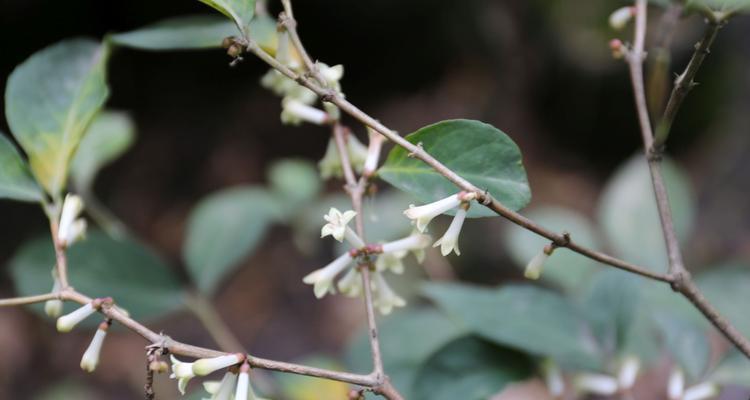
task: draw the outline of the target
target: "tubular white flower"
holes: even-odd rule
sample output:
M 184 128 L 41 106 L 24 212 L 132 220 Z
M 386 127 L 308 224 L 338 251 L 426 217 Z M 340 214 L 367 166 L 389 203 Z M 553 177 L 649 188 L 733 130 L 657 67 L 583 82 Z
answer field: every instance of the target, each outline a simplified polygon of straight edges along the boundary
M 234 393 L 235 386 L 237 381 L 237 374 L 231 372 L 227 372 L 220 382 L 204 382 L 203 385 L 205 390 L 212 395 L 210 400 L 231 400 Z
M 367 155 L 365 161 L 363 168 L 363 172 L 366 176 L 370 175 L 377 170 L 378 163 L 383 143 L 385 139 L 382 135 L 374 131 L 369 127 L 367 127 L 369 139 L 369 143 Z
M 200 359 L 194 362 L 192 367 L 194 375 L 200 376 L 204 376 L 221 369 L 229 367 L 238 364 L 246 359 L 243 354 L 237 353 L 238 354 L 233 354 L 209 358 Z
M 389 270 L 397 274 L 402 274 L 404 270 L 404 265 L 402 260 L 408 253 L 408 251 L 404 250 L 403 251 L 385 252 L 379 255 L 376 260 L 375 263 L 376 270 L 382 272 Z
M 383 244 L 381 247 L 383 253 L 396 253 L 404 251 L 412 251 L 427 248 L 431 242 L 431 237 L 428 235 L 416 233 L 405 238 Z
M 330 86 L 337 86 L 339 82 L 342 78 L 344 73 L 344 66 L 340 64 L 333 66 L 329 66 L 323 63 L 317 63 L 318 68 L 320 73 L 329 85 Z
M 58 239 L 64 247 L 71 244 L 80 237 L 85 231 L 86 226 L 85 221 L 77 219 L 84 207 L 83 201 L 79 196 L 71 194 L 67 194 L 65 200 L 64 200 L 58 228 Z
M 543 270 L 544 264 L 549 257 L 546 251 L 542 251 L 534 256 L 527 265 L 524 272 L 524 276 L 528 279 L 537 280 L 541 275 Z
M 351 210 L 346 211 L 342 213 L 337 209 L 332 207 L 324 218 L 328 223 L 323 226 L 321 230 L 321 238 L 330 235 L 334 237 L 337 241 L 341 242 L 345 239 L 353 246 L 356 248 L 361 248 L 365 246 L 364 242 L 352 229 L 348 227 L 348 223 L 356 216 L 356 212 Z
M 704 400 L 712 398 L 719 394 L 719 389 L 717 385 L 713 383 L 708 382 L 702 383 L 692 387 L 688 388 L 683 395 L 682 400 Z
M 542 371 L 548 391 L 554 398 L 558 398 L 563 395 L 565 388 L 564 380 L 560 369 L 555 362 L 549 359 L 543 362 L 542 367 Z
M 349 297 L 359 297 L 362 293 L 363 285 L 362 281 L 361 274 L 356 268 L 350 268 L 344 276 L 339 280 L 337 285 L 340 292 L 345 295 Z
M 580 374 L 576 380 L 576 388 L 584 392 L 593 394 L 604 395 L 611 395 L 616 393 L 618 389 L 618 381 L 613 377 L 607 375 L 595 374 Z
M 380 272 L 375 271 L 373 274 L 373 280 L 372 285 L 376 295 L 373 304 L 377 307 L 381 314 L 386 315 L 390 313 L 394 307 L 402 307 L 406 305 L 406 301 L 394 292 Z
M 620 368 L 618 375 L 618 385 L 621 390 L 626 390 L 632 388 L 635 382 L 639 372 L 640 368 L 640 361 L 636 358 L 631 356 L 626 358 L 623 362 Z
M 668 399 L 671 400 L 678 400 L 682 399 L 685 387 L 685 379 L 683 371 L 679 368 L 675 368 L 671 373 L 669 378 L 667 391 Z
M 70 313 L 60 317 L 57 320 L 56 327 L 59 332 L 69 332 L 79 323 L 96 312 L 96 309 L 91 302 L 84 305 Z
M 243 400 L 249 398 L 250 389 L 249 374 L 249 367 L 247 364 L 243 364 L 240 370 L 239 378 L 238 379 L 234 399 L 239 400 Z
M 451 223 L 448 229 L 441 238 L 434 243 L 433 247 L 440 245 L 442 255 L 446 256 L 453 251 L 458 255 L 460 255 L 460 250 L 458 244 L 458 240 L 462 226 L 467 214 L 467 210 L 462 207 L 459 207 L 454 218 Z
M 461 203 L 458 193 L 439 200 L 422 206 L 416 207 L 410 204 L 410 208 L 404 211 L 404 213 L 409 219 L 416 220 L 416 224 L 417 228 L 420 232 L 424 232 L 427 226 L 432 219 L 437 216 L 444 213 L 449 210 L 459 206 Z
M 170 355 L 171 360 L 172 364 L 172 373 L 170 376 L 171 379 L 178 379 L 178 389 L 183 396 L 185 393 L 186 387 L 188 383 L 195 375 L 193 372 L 193 363 L 183 362 L 177 359 L 172 355 Z
M 82 356 L 80 366 L 84 371 L 93 372 L 96 368 L 98 364 L 102 347 L 107 334 L 108 324 L 105 322 L 100 325 L 95 334 L 89 346 Z
M 613 29 L 618 30 L 622 30 L 628 23 L 634 15 L 634 8 L 631 6 L 627 6 L 616 9 L 609 17 L 609 24 Z
M 46 315 L 50 317 L 55 318 L 59 317 L 62 313 L 63 309 L 63 301 L 56 299 L 46 301 L 44 307 Z M 53 281 L 53 285 L 51 293 L 57 293 L 61 290 L 61 285 L 55 270 L 53 268 L 52 273 Z
M 286 97 L 282 101 L 282 105 L 283 109 L 281 115 L 281 119 L 282 123 L 293 125 L 299 125 L 303 121 L 318 125 L 322 125 L 328 122 L 329 118 L 327 113 L 321 110 L 306 104 L 294 98 Z
M 349 266 L 352 260 L 352 257 L 348 252 L 340 256 L 325 267 L 312 272 L 303 278 L 304 283 L 314 285 L 314 293 L 317 298 L 322 298 L 328 293 L 335 294 L 335 288 L 333 282 L 336 276 Z

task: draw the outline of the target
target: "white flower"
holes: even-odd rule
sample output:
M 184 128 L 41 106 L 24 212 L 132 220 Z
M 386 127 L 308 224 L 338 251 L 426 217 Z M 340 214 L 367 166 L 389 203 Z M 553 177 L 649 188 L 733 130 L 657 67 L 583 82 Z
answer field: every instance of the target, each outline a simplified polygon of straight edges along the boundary
M 281 115 L 281 120 L 283 124 L 297 125 L 301 124 L 303 121 L 318 125 L 326 124 L 330 120 L 328 114 L 324 111 L 306 104 L 292 97 L 285 97 L 282 101 L 282 105 L 283 109 Z
M 423 249 L 429 246 L 431 242 L 431 237 L 425 234 L 415 233 L 405 238 L 383 244 L 381 247 L 383 253 L 399 253 L 405 251 L 413 251 Z
M 67 246 L 71 245 L 76 241 L 85 235 L 86 227 L 86 221 L 82 219 L 76 219 L 82 211 L 84 206 L 83 202 L 80 197 L 76 195 L 68 194 L 64 200 L 58 228 L 58 239 L 63 246 Z
M 367 127 L 369 139 L 369 143 L 367 155 L 363 167 L 364 175 L 368 176 L 373 174 L 377 169 L 379 159 L 383 143 L 385 139 L 383 136 L 373 130 L 369 127 Z
M 62 316 L 57 319 L 56 327 L 59 332 L 68 332 L 72 330 L 76 325 L 97 311 L 91 302 L 84 305 L 70 313 L 66 315 Z
M 554 361 L 548 359 L 543 362 L 542 367 L 542 373 L 544 377 L 547 388 L 552 397 L 557 398 L 561 397 L 564 394 L 565 386 L 564 380 L 561 371 Z
M 580 390 L 586 393 L 608 396 L 616 393 L 618 389 L 618 381 L 613 377 L 607 375 L 595 374 L 582 374 L 577 377 L 575 385 Z
M 249 373 L 249 364 L 243 364 L 241 368 L 234 396 L 234 400 L 260 400 L 256 396 L 250 384 Z
M 228 371 L 220 382 L 214 381 L 203 383 L 204 388 L 211 396 L 210 400 L 231 400 L 237 380 L 237 374 Z
M 410 208 L 404 211 L 404 213 L 409 219 L 416 220 L 416 224 L 417 228 L 420 232 L 424 232 L 430 221 L 435 217 L 461 205 L 461 200 L 458 193 L 442 199 L 422 206 L 416 207 L 410 204 Z
M 616 30 L 622 30 L 634 16 L 635 10 L 633 6 L 626 6 L 616 9 L 609 17 L 609 23 L 612 28 Z
M 343 176 L 342 162 L 340 156 L 335 140 L 331 138 L 328 143 L 325 155 L 319 162 L 318 165 L 322 179 L 327 179 L 333 177 L 339 178 Z M 349 133 L 346 138 L 347 151 L 350 163 L 356 172 L 361 173 L 363 169 L 365 161 L 367 157 L 368 149 L 359 141 L 355 135 Z
M 200 359 L 194 362 L 192 367 L 194 375 L 203 376 L 210 374 L 215 371 L 232 366 L 244 361 L 245 357 L 243 354 L 238 353 L 236 354 L 225 355 L 211 358 Z
M 375 266 L 377 271 L 383 272 L 389 270 L 397 274 L 402 274 L 404 270 L 404 265 L 402 260 L 408 253 L 406 250 L 393 252 L 383 253 L 378 256 L 375 262 Z
M 63 309 L 63 303 L 60 299 L 47 300 L 44 307 L 46 315 L 50 317 L 55 318 L 59 317 L 62 313 Z M 61 289 L 61 285 L 59 280 L 55 268 L 52 271 L 53 282 L 53 286 L 51 292 L 57 294 Z
M 618 375 L 618 385 L 620 390 L 627 390 L 631 388 L 634 384 L 636 380 L 638 373 L 640 369 L 640 362 L 637 358 L 633 357 L 627 357 L 623 362 L 620 368 Z
M 405 300 L 397 295 L 391 288 L 380 272 L 375 271 L 373 274 L 373 280 L 372 285 L 376 296 L 373 302 L 373 305 L 378 308 L 381 314 L 386 315 L 390 313 L 394 307 L 402 307 L 406 305 Z
M 337 286 L 341 293 L 347 296 L 352 297 L 359 297 L 362 293 L 363 285 L 361 275 L 357 268 L 350 268 L 347 272 L 338 282 Z
M 328 223 L 323 226 L 321 230 L 321 238 L 330 235 L 334 237 L 337 241 L 342 242 L 345 237 L 352 246 L 359 249 L 365 246 L 364 242 L 352 229 L 348 227 L 348 223 L 356 216 L 356 212 L 351 210 L 346 211 L 342 213 L 337 209 L 332 207 L 324 218 Z
M 451 223 L 448 229 L 441 238 L 434 243 L 433 247 L 440 245 L 442 255 L 446 256 L 453 251 L 458 255 L 460 255 L 460 251 L 458 245 L 458 239 L 464 221 L 466 217 L 467 211 L 463 207 L 459 207 L 454 218 Z
M 342 78 L 344 73 L 344 66 L 340 64 L 333 66 L 328 66 L 327 64 L 318 62 L 317 67 L 321 75 L 326 81 L 327 85 L 331 88 L 336 90 L 340 90 L 340 86 L 339 82 Z
M 193 363 L 183 362 L 177 359 L 172 355 L 170 355 L 171 360 L 172 364 L 172 373 L 170 376 L 171 379 L 178 379 L 178 389 L 183 396 L 188 383 L 195 375 L 193 371 Z
M 82 356 L 80 366 L 84 371 L 93 372 L 98 364 L 102 347 L 106 336 L 109 324 L 103 322 L 97 330 L 89 346 Z
M 317 270 L 309 274 L 302 279 L 304 283 L 314 285 L 314 293 L 317 298 L 322 298 L 328 293 L 335 294 L 335 288 L 333 282 L 336 276 L 349 266 L 352 260 L 352 257 L 348 252 L 340 256 L 325 267 Z
M 719 394 L 719 389 L 717 385 L 713 383 L 706 382 L 689 388 L 686 390 L 681 400 L 704 400 L 709 399 L 714 397 Z
M 524 272 L 524 276 L 528 279 L 536 280 L 540 277 L 543 271 L 544 264 L 548 258 L 552 251 L 548 252 L 548 247 L 545 247 L 545 249 L 539 253 L 534 256 L 527 265 Z
M 685 386 L 685 379 L 683 371 L 679 368 L 675 368 L 670 375 L 667 391 L 668 397 L 669 400 L 681 400 L 684 392 Z

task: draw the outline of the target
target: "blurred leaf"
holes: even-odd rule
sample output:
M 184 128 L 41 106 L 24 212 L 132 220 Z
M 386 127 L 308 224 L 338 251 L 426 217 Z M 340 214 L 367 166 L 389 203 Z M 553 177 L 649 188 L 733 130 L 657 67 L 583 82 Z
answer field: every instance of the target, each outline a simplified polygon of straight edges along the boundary
M 541 278 L 557 283 L 568 292 L 576 292 L 582 285 L 586 284 L 595 267 L 595 262 L 565 248 L 558 248 L 545 264 L 545 268 Z M 560 232 L 567 231 L 576 242 L 588 247 L 596 249 L 598 245 L 596 240 L 597 234 L 586 217 L 572 210 L 556 207 L 538 207 L 527 213 L 527 217 L 554 231 Z M 504 242 L 508 251 L 519 267 L 524 268 L 530 260 L 548 244 L 549 240 L 513 224 L 507 224 Z
M 530 201 L 531 195 L 519 148 L 506 134 L 494 127 L 479 121 L 467 120 L 448 120 L 424 127 L 405 137 L 410 143 L 421 144 L 425 151 L 462 177 L 468 180 L 480 188 L 488 190 L 490 194 L 512 210 L 520 210 Z M 424 203 L 432 202 L 456 193 L 460 190 L 453 184 L 422 161 L 408 156 L 409 151 L 397 146 L 392 149 L 384 165 L 379 171 L 379 176 L 394 186 L 411 194 Z M 497 216 L 493 211 L 475 204 L 469 211 L 468 217 Z M 447 213 L 453 215 L 454 211 Z
M 32 176 L 26 163 L 10 140 L 0 131 L 0 198 L 7 198 L 21 201 L 38 202 L 42 200 L 44 195 Z
M 102 297 L 111 296 L 119 306 L 129 311 L 132 317 L 139 320 L 153 319 L 180 308 L 182 303 L 182 290 L 177 278 L 167 265 L 147 248 L 133 241 L 127 240 L 117 241 L 101 232 L 95 231 L 89 234 L 85 241 L 76 244 L 68 250 L 68 260 L 69 280 L 76 289 L 85 294 L 94 297 Z M 49 292 L 52 287 L 51 270 L 55 264 L 55 257 L 51 241 L 45 237 L 27 243 L 20 249 L 10 262 L 11 273 L 18 293 L 23 296 L 39 294 Z M 94 326 L 100 322 L 94 318 L 89 318 L 87 326 Z M 77 305 L 66 303 L 66 312 L 73 310 Z M 40 304 L 34 309 L 43 312 Z
M 243 34 L 248 35 L 250 22 L 253 18 L 255 10 L 255 0 L 198 0 L 201 2 L 217 10 L 232 20 Z
M 105 79 L 106 62 L 109 51 L 106 46 L 89 39 L 72 39 L 57 43 L 34 54 L 16 68 L 8 79 L 5 95 L 7 120 L 12 132 L 29 157 L 32 172 L 45 189 L 54 196 L 58 195 L 65 184 L 70 161 L 89 123 L 103 105 L 109 92 Z
M 221 47 L 223 39 L 236 34 L 237 30 L 234 24 L 219 16 L 211 15 L 193 15 L 175 17 L 163 20 L 132 31 L 111 35 L 110 39 L 117 45 L 146 50 L 179 50 L 213 48 Z
M 728 265 L 716 268 L 712 268 L 695 276 L 696 283 L 702 291 L 707 300 L 746 337 L 750 337 L 750 314 L 747 307 L 750 302 L 750 266 Z
M 710 354 L 711 348 L 705 327 L 699 326 L 677 318 L 667 315 L 659 315 L 656 319 L 656 324 L 660 329 L 664 343 L 672 356 L 694 382 L 698 382 L 705 372 L 710 360 Z
M 597 367 L 599 362 L 593 350 L 593 344 L 586 341 L 584 335 L 585 325 L 573 306 L 566 299 L 551 291 L 532 286 L 522 285 L 509 285 L 496 290 L 456 284 L 428 284 L 424 291 L 426 295 L 451 316 L 463 322 L 469 330 L 491 341 L 537 355 L 550 357 L 562 363 L 583 367 Z
M 290 400 L 344 399 L 346 399 L 349 391 L 349 385 L 342 382 L 292 374 L 277 374 L 283 398 Z M 345 369 L 335 361 L 329 358 L 317 356 L 319 357 L 309 357 L 299 362 L 302 364 L 325 369 L 342 371 Z
M 583 299 L 583 307 L 586 317 L 599 344 L 600 348 L 604 349 L 611 355 L 615 355 L 624 348 L 634 315 L 639 308 L 640 290 L 637 279 L 641 279 L 622 271 L 611 269 L 599 271 L 595 274 L 585 292 Z
M 687 0 L 687 7 L 698 9 L 707 8 L 713 11 L 723 12 L 728 13 L 728 12 L 745 11 L 750 10 L 750 0 Z
M 122 155 L 132 144 L 135 136 L 135 129 L 132 120 L 126 113 L 110 111 L 105 111 L 96 116 L 87 130 L 74 156 L 71 166 L 71 175 L 77 187 L 86 190 L 90 189 L 99 170 Z
M 604 232 L 617 255 L 634 263 L 646 266 L 655 271 L 666 271 L 668 261 L 649 171 L 646 160 L 640 155 L 630 159 L 619 168 L 607 184 L 599 204 L 599 216 Z M 695 211 L 693 199 L 689 181 L 675 164 L 666 159 L 662 163 L 662 170 L 666 184 L 677 234 L 681 241 L 689 235 Z
M 69 380 L 62 381 L 53 383 L 44 388 L 41 394 L 33 397 L 36 400 L 54 400 L 65 399 L 88 400 L 93 400 L 99 397 L 93 389 L 88 385 L 80 382 Z
M 740 385 L 750 387 L 750 363 L 745 355 L 736 350 L 732 350 L 709 375 L 706 380 L 720 384 L 729 385 Z
M 280 217 L 279 207 L 274 198 L 264 188 L 251 186 L 240 186 L 216 192 L 201 200 L 199 204 L 193 209 L 189 218 L 187 236 L 183 246 L 183 257 L 187 264 L 189 273 L 197 287 L 205 293 L 211 294 L 220 282 L 224 278 L 245 258 L 253 252 L 271 223 Z
M 427 359 L 432 354 L 449 342 L 466 334 L 466 330 L 434 310 L 404 310 L 384 320 L 379 326 L 381 350 L 385 367 L 395 387 L 407 398 L 412 398 L 411 392 L 418 369 Z M 369 373 L 372 368 L 372 363 L 368 338 L 366 332 L 361 332 L 350 345 L 348 355 L 349 364 L 352 369 L 363 373 Z
M 525 379 L 530 376 L 533 370 L 530 360 L 522 354 L 494 345 L 470 336 L 453 341 L 436 352 L 424 363 L 417 376 L 413 398 L 417 400 L 484 400 L 501 391 L 507 384 Z
M 320 192 L 322 184 L 315 167 L 311 162 L 301 160 L 285 159 L 274 162 L 269 169 L 268 176 L 272 189 L 277 196 L 279 201 L 282 205 L 288 214 L 296 213 L 304 210 L 306 205 L 316 198 Z

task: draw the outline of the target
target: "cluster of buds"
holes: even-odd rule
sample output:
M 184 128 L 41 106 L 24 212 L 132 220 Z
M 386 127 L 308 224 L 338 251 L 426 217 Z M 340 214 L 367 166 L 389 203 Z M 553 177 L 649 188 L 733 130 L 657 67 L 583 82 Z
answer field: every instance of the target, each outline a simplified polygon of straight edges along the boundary
M 603 374 L 582 374 L 577 377 L 575 383 L 575 387 L 581 392 L 589 394 L 604 396 L 610 396 L 619 393 L 626 393 L 632 388 L 636 381 L 640 368 L 640 361 L 634 357 L 626 357 L 622 363 L 616 377 Z
M 84 207 L 82 199 L 76 195 L 69 194 L 65 197 L 58 225 L 58 230 L 57 235 L 59 243 L 62 247 L 68 247 L 77 241 L 85 237 L 87 225 L 86 220 L 82 218 L 78 218 Z
M 470 202 L 476 199 L 477 194 L 463 191 L 431 203 L 417 207 L 412 204 L 404 213 L 415 224 L 418 231 L 425 232 L 428 224 L 435 217 L 451 210 L 456 209 L 455 216 L 448 229 L 443 236 L 434 243 L 433 247 L 440 246 L 441 254 L 445 256 L 453 252 L 460 256 L 460 250 L 458 244 L 459 235 L 464 221 L 470 206 Z
M 352 246 L 351 250 L 343 254 L 324 267 L 312 272 L 303 278 L 304 283 L 312 285 L 316 297 L 321 298 L 328 294 L 335 294 L 337 289 L 345 295 L 352 297 L 362 296 L 363 290 L 363 282 L 359 266 L 368 268 L 374 264 L 372 278 L 370 285 L 375 296 L 373 303 L 383 315 L 390 313 L 394 307 L 402 307 L 407 303 L 390 286 L 383 275 L 385 271 L 389 270 L 395 273 L 403 273 L 402 259 L 411 251 L 420 252 L 431 243 L 431 238 L 427 235 L 416 232 L 406 238 L 386 243 L 375 245 L 368 245 L 347 225 L 356 216 L 356 212 L 350 211 L 342 212 L 332 207 L 328 214 L 323 217 L 327 222 L 321 230 L 321 237 L 331 236 L 336 240 L 340 242 L 346 241 Z M 372 257 L 377 257 L 373 264 Z M 341 280 L 335 281 L 341 275 Z
M 250 384 L 249 373 L 250 367 L 244 354 L 238 353 L 209 358 L 200 359 L 193 362 L 184 362 L 171 355 L 173 373 L 169 377 L 178 380 L 178 390 L 184 395 L 189 381 L 194 377 L 205 376 L 223 369 L 228 369 L 224 375 L 221 381 L 203 381 L 203 388 L 211 395 L 210 400 L 229 400 L 233 399 L 252 400 L 264 400 L 256 396 Z

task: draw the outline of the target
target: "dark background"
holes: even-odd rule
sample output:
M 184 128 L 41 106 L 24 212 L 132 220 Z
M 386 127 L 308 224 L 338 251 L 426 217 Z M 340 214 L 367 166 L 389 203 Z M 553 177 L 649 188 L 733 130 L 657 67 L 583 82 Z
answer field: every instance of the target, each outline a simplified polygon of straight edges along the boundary
M 349 100 L 403 135 L 431 122 L 458 117 L 485 120 L 509 134 L 522 148 L 536 203 L 556 203 L 591 215 L 599 190 L 613 170 L 641 147 L 625 64 L 612 59 L 606 43 L 613 37 L 630 37 L 630 32 L 613 33 L 605 23 L 609 13 L 624 2 L 595 0 L 566 1 L 395 0 L 371 1 L 320 0 L 294 2 L 301 35 L 313 56 L 331 65 L 341 63 L 347 68 L 342 84 Z M 138 127 L 136 144 L 124 157 L 102 172 L 96 186 L 97 195 L 138 235 L 178 266 L 186 215 L 199 198 L 215 190 L 240 183 L 263 182 L 267 165 L 276 158 L 297 157 L 317 161 L 326 149 L 328 131 L 307 125 L 297 128 L 279 124 L 280 101 L 257 84 L 266 67 L 252 57 L 233 69 L 222 50 L 155 53 L 118 49 L 110 62 L 110 108 L 129 111 Z M 688 252 L 692 265 L 733 254 L 749 258 L 748 225 L 750 184 L 744 162 L 750 151 L 748 127 L 750 26 L 746 17 L 739 17 L 723 29 L 699 77 L 701 84 L 686 101 L 670 139 L 669 152 L 689 172 L 699 206 L 698 228 Z M 278 359 L 291 359 L 322 350 L 337 354 L 362 318 L 357 303 L 313 302 L 307 287 L 297 283 L 302 275 L 324 260 L 309 260 L 292 248 L 286 228 L 275 228 L 249 263 L 269 265 L 266 269 L 245 268 L 219 294 L 216 305 L 252 352 Z M 78 370 L 79 350 L 88 340 L 87 334 L 60 337 L 47 323 L 21 310 L 0 310 L 0 398 L 35 398 L 66 376 L 97 388 L 99 398 L 135 398 L 142 381 L 139 338 L 124 336 L 115 338 L 124 344 L 105 356 L 122 361 L 89 377 Z M 105 33 L 131 30 L 170 16 L 212 12 L 198 1 L 76 1 L 0 0 L 0 90 L 11 70 L 38 49 L 71 36 L 102 37 Z M 36 206 L 1 201 L 0 212 L 0 298 L 14 294 L 4 266 L 21 243 L 46 231 L 45 219 Z M 673 48 L 674 71 L 683 68 L 702 29 L 700 18 L 693 16 L 680 23 Z M 456 262 L 460 277 L 491 284 L 518 275 L 495 266 L 486 271 Z M 184 338 L 197 344 L 212 345 L 189 316 L 177 316 L 161 324 L 164 330 L 185 332 Z M 505 256 L 496 254 L 495 265 L 502 265 Z M 7 133 L 7 124 L 0 118 L 0 129 Z M 332 192 L 340 188 L 336 181 L 328 186 Z

